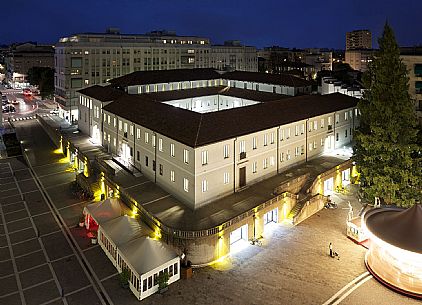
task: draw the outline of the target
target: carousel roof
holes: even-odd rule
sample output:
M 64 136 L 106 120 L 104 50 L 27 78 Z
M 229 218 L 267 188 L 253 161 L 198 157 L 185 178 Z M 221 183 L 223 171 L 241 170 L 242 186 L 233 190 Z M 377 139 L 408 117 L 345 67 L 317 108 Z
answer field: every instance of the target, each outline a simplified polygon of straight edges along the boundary
M 85 209 L 98 224 L 101 224 L 105 222 L 120 216 L 124 213 L 118 200 L 113 198 L 109 198 L 101 202 L 97 202 L 86 206 Z
M 119 217 L 115 218 L 102 224 L 101 225 L 101 229 L 111 240 L 117 247 L 135 238 L 145 235 L 148 233 L 146 229 L 142 227 L 139 221 L 126 215 Z
M 422 205 L 419 204 L 405 210 L 396 208 L 382 208 L 374 209 L 366 213 L 365 218 L 365 222 L 368 229 L 376 236 L 382 240 L 394 246 L 410 251 L 422 254 Z

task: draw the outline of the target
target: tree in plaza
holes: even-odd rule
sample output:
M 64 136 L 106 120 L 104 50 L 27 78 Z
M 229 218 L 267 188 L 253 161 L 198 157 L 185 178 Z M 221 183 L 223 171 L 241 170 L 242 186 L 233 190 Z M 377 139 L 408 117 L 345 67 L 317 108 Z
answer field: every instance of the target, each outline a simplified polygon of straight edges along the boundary
M 416 120 L 413 103 L 408 92 L 409 87 L 406 67 L 400 59 L 400 52 L 391 27 L 386 22 L 382 36 L 379 40 L 379 51 L 370 65 L 368 71 L 363 78 L 366 89 L 363 97 L 358 104 L 361 115 L 360 126 L 356 132 L 356 144 L 354 148 L 354 159 L 361 174 L 361 189 L 365 198 L 374 203 L 374 197 L 378 197 L 385 203 L 405 207 L 411 206 L 421 199 L 422 169 L 420 148 L 417 144 L 417 137 Z
M 38 86 L 42 98 L 45 98 L 54 95 L 54 69 L 47 67 L 31 67 L 28 72 L 28 79 L 30 84 Z

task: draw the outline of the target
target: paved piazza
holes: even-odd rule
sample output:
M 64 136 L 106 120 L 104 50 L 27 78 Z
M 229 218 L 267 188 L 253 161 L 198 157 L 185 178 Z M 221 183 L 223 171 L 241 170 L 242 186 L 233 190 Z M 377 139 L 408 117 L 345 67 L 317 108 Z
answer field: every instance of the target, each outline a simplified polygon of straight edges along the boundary
M 245 249 L 210 267 L 194 270 L 194 278 L 173 283 L 164 295 L 154 295 L 141 302 L 137 301 L 130 291 L 119 288 L 116 271 L 98 245 L 91 245 L 84 230 L 76 227 L 84 206 L 88 203 L 72 197 L 69 185 L 75 178 L 75 173 L 68 170 L 68 165 L 59 162 L 62 156 L 53 153 L 54 148 L 38 123 L 34 120 L 16 123 L 16 127 L 32 169 L 27 167 L 24 157 L 0 159 L 0 304 L 10 305 L 63 304 L 279 304 L 363 305 L 368 304 L 420 304 L 419 301 L 397 294 L 384 287 L 368 274 L 363 261 L 365 249 L 346 238 L 347 201 L 351 201 L 356 212 L 360 206 L 353 194 L 334 196 L 334 201 L 340 205 L 338 209 L 323 210 L 296 227 L 286 224 L 275 224 L 266 235 L 262 247 L 247 245 Z M 340 256 L 339 260 L 328 257 L 328 246 L 331 241 Z

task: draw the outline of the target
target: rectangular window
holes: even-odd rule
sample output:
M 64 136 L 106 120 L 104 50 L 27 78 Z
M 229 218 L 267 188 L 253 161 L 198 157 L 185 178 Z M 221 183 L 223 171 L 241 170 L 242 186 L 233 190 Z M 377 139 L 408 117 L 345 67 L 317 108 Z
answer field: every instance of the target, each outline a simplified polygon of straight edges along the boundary
M 286 155 L 286 159 L 287 161 L 291 159 L 291 157 L 290 150 L 287 150 Z
M 256 161 L 252 163 L 252 171 L 253 173 L 257 173 L 257 162 Z
M 308 148 L 309 151 L 312 151 L 313 147 L 312 143 L 309 143 Z
M 153 286 L 159 285 L 158 284 L 158 275 L 156 272 L 153 277 Z
M 122 121 L 119 120 L 119 129 L 121 132 L 122 128 Z
M 316 130 L 317 130 L 318 126 L 316 125 L 318 124 L 316 119 L 313 123 L 313 129 Z
M 115 147 L 117 143 L 116 142 L 116 138 L 113 138 L 113 144 Z
M 291 135 L 291 129 L 289 128 L 288 127 L 287 132 L 286 139 L 289 139 Z
M 170 180 L 171 182 L 175 182 L 175 173 L 172 169 L 170 172 Z
M 150 143 L 149 142 L 149 133 L 145 132 L 144 135 L 144 139 L 146 144 Z
M 224 159 L 229 158 L 229 144 L 225 144 L 223 148 L 223 153 Z
M 317 142 L 315 141 L 313 141 L 313 148 L 316 149 L 317 147 Z
M 298 136 L 299 134 L 299 127 L 297 124 L 295 127 L 295 136 Z
M 243 140 L 239 142 L 239 147 L 240 153 L 242 153 L 246 152 L 246 144 L 245 140 Z
M 137 139 L 140 139 L 141 137 L 141 132 L 140 128 L 137 128 L 136 135 Z
M 207 165 L 208 163 L 208 151 L 202 151 L 201 154 L 201 161 L 202 165 Z
M 134 133 L 134 129 L 132 124 L 130 127 L 130 134 L 132 137 Z
M 346 111 L 344 114 L 344 120 L 347 121 L 348 119 L 348 114 Z
M 295 150 L 295 156 L 299 156 L 300 152 L 300 147 L 296 147 Z
M 229 183 L 229 179 L 230 175 L 229 177 L 229 172 L 225 172 L 224 175 L 224 176 L 223 180 L 224 184 L 228 184 Z
M 280 162 L 283 162 L 284 158 L 284 153 L 280 153 Z
M 275 139 L 274 141 L 275 136 L 274 138 L 274 132 L 271 132 L 270 135 L 270 144 L 274 144 L 274 143 Z
M 336 124 L 339 123 L 339 114 L 336 114 L 335 116 L 336 122 L 335 120 Z
M 127 123 L 124 123 L 124 131 L 126 134 L 128 130 L 128 126 Z
M 325 120 L 323 119 L 321 119 L 321 124 L 320 122 L 321 128 L 325 128 L 324 127 Z
M 152 277 L 151 275 L 148 279 L 148 289 L 152 288 L 152 282 L 153 284 Z
M 160 152 L 164 151 L 163 150 L 163 140 L 160 138 L 159 137 L 158 144 L 159 144 L 158 147 Z
M 274 156 L 271 156 L 270 159 L 270 166 L 274 166 L 275 164 L 275 160 Z
M 305 152 L 305 146 L 303 145 L 301 145 L 301 154 L 302 156 Z
M 263 145 L 266 146 L 268 145 L 268 138 L 267 134 L 264 134 L 264 141 Z
M 253 137 L 253 144 L 252 149 L 257 149 L 257 137 Z
M 184 162 L 185 164 L 189 164 L 189 151 L 185 149 L 184 150 Z
M 171 143 L 170 146 L 170 153 L 171 157 L 175 157 L 175 147 L 173 143 Z
M 143 282 L 143 291 L 144 293 L 147 289 L 147 279 L 144 279 Z
M 141 152 L 137 151 L 137 161 L 140 161 L 140 153 Z
M 208 184 L 207 180 L 202 180 L 202 192 L 206 192 L 208 189 Z
M 163 173 L 163 165 L 161 164 L 159 164 L 159 173 L 162 177 Z
M 156 147 L 156 136 L 154 133 L 152 136 L 152 147 Z
M 336 133 L 336 141 L 339 141 L 339 135 L 340 134 Z
M 184 184 L 183 182 L 184 187 L 184 191 L 187 192 L 189 191 L 189 180 L 185 178 L 184 179 Z
M 268 159 L 266 158 L 264 158 L 263 163 L 263 169 L 267 169 L 268 165 Z
M 113 118 L 113 126 L 116 127 L 117 121 L 117 119 L 115 118 Z M 109 117 L 110 119 L 110 116 Z M 110 123 L 110 122 L 109 121 L 109 123 Z
M 149 162 L 148 156 L 145 156 L 145 164 L 148 168 L 149 164 L 149 163 L 148 160 Z
M 348 134 L 348 130 L 346 128 L 345 133 L 345 138 L 347 138 Z
M 280 129 L 280 141 L 283 141 L 284 139 L 284 129 Z
M 174 275 L 177 275 L 178 273 L 178 265 L 176 262 L 174 265 Z

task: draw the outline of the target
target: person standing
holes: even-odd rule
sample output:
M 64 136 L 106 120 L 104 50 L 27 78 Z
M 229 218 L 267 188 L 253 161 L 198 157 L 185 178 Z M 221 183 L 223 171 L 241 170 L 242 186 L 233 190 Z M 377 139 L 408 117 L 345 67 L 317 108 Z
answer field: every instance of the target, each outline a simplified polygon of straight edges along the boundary
M 333 257 L 333 251 L 332 244 L 330 241 L 329 246 L 329 253 L 330 257 Z

